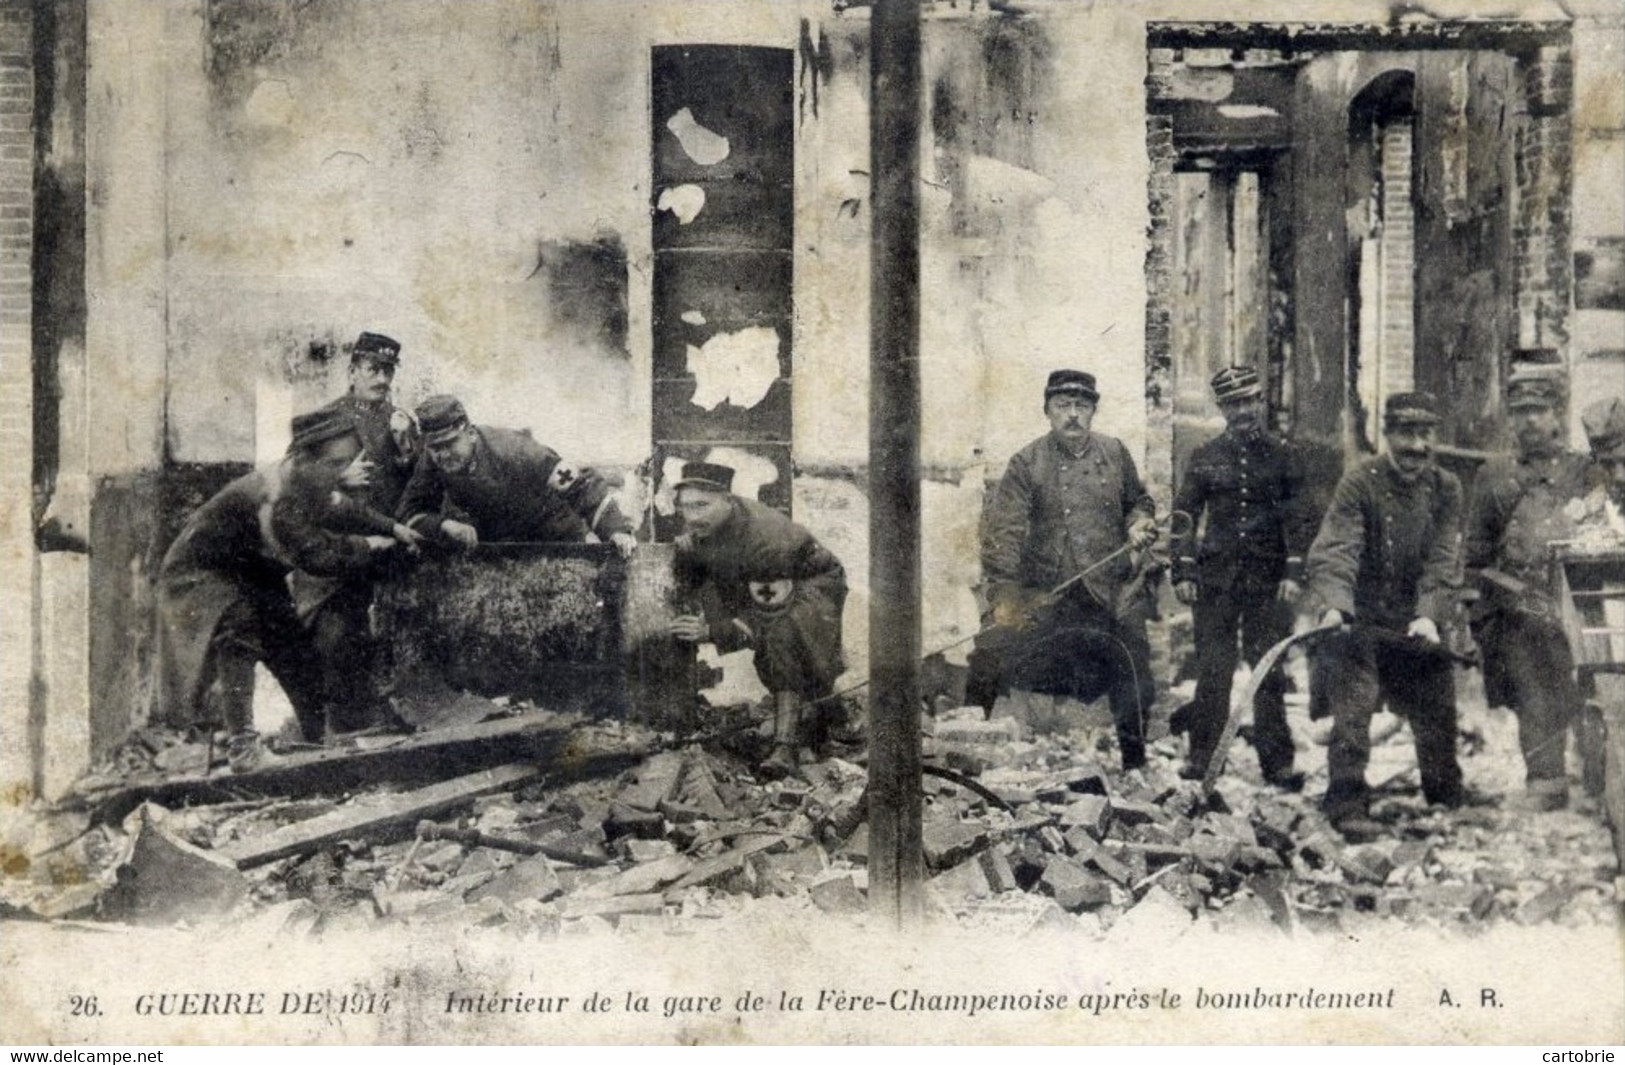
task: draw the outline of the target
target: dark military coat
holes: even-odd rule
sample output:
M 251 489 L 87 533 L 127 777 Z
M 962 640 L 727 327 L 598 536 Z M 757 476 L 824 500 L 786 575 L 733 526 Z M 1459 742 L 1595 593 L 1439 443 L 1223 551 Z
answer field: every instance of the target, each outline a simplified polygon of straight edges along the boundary
M 1297 580 L 1303 556 L 1314 536 L 1313 510 L 1304 483 L 1302 464 L 1295 448 L 1284 437 L 1265 432 L 1238 434 L 1227 431 L 1194 450 L 1174 501 L 1174 510 L 1189 515 L 1189 521 L 1177 527 L 1171 546 L 1174 582 L 1197 580 L 1205 593 L 1224 593 L 1242 573 L 1273 584 L 1289 576 Z M 1205 510 L 1207 524 L 1197 546 L 1197 528 Z
M 164 557 L 158 580 L 158 599 L 161 717 L 181 723 L 191 718 L 213 634 L 225 610 L 242 597 L 289 596 L 286 580 L 294 569 L 319 576 L 340 578 L 368 574 L 376 559 L 362 535 L 336 532 L 335 525 L 387 534 L 393 526 L 392 520 L 338 494 L 330 495 L 295 471 L 289 459 L 235 479 L 193 513 Z
M 421 533 L 438 534 L 441 519 L 453 517 L 473 525 L 483 542 L 582 542 L 591 531 L 604 541 L 617 532 L 632 532 L 632 524 L 615 505 L 608 486 L 594 471 L 574 469 L 561 461 L 558 453 L 536 442 L 526 431 L 478 426 L 474 458 L 470 469 L 455 474 L 440 470 L 427 450 L 421 455 L 396 511 L 398 518 Z
M 759 502 L 734 497 L 732 517 L 706 539 L 681 538 L 673 564 L 678 596 L 697 603 L 710 629 L 710 638 L 723 653 L 749 646 L 764 622 L 771 622 L 780 643 L 794 644 L 801 671 L 814 675 L 787 684 L 791 687 L 817 688 L 832 683 L 842 670 L 841 615 L 847 590 L 843 565 L 806 530 L 778 511 Z M 791 580 L 795 587 L 790 600 L 767 617 L 752 598 L 750 583 Z M 773 682 L 760 658 L 762 648 L 758 646 L 758 670 L 771 687 Z M 735 620 L 748 618 L 749 637 Z
M 1459 479 L 1437 466 L 1425 467 L 1413 481 L 1404 481 L 1386 456 L 1357 461 L 1341 478 L 1306 561 L 1307 591 L 1327 609 L 1334 608 L 1365 623 L 1401 630 L 1420 615 L 1442 624 L 1448 617 L 1459 588 L 1463 499 Z
M 1487 463 L 1476 478 L 1465 534 L 1465 564 L 1469 570 L 1492 567 L 1531 586 L 1538 593 L 1546 589 L 1550 542 L 1574 536 L 1574 522 L 1564 513 L 1570 501 L 1586 496 L 1590 458 L 1564 449 L 1551 455 L 1496 458 Z
M 1141 515 L 1154 515 L 1154 504 L 1142 482 L 1127 448 L 1115 438 L 1092 433 L 1076 455 L 1055 434 L 1050 432 L 1017 452 L 984 510 L 981 540 L 983 579 L 992 589 L 1012 585 L 1047 589 L 1056 586 L 1124 545 L 1129 525 Z M 1130 560 L 1125 553 L 1089 575 L 1083 582 L 1103 604 L 1114 604 L 1117 591 L 1133 574 Z
M 414 470 L 413 456 L 402 455 L 390 426 L 393 415 L 406 413 L 386 400 L 374 403 L 361 400 L 350 393 L 333 400 L 320 410 L 341 413 L 354 425 L 362 442 L 365 457 L 373 466 L 371 481 L 359 498 L 376 511 L 388 515 L 394 514 Z

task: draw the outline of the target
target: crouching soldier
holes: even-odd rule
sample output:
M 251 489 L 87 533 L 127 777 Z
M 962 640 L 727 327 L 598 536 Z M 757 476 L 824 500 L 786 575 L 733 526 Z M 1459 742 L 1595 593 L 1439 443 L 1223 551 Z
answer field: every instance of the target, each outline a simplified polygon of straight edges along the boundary
M 286 691 L 306 740 L 319 743 L 325 730 L 323 675 L 307 629 L 298 620 L 287 580 L 294 569 L 329 578 L 372 573 L 396 543 L 412 545 L 418 538 L 406 528 L 350 499 L 341 489 L 363 487 L 362 443 L 351 420 L 329 410 L 295 417 L 288 455 L 278 463 L 236 479 L 194 512 L 165 556 L 158 580 L 159 642 L 163 716 L 174 724 L 201 724 L 211 716 L 200 705 L 212 681 L 218 683 L 230 761 L 235 772 L 251 769 L 268 758 L 253 727 L 254 664 L 263 662 Z M 349 534 L 334 530 L 366 525 L 370 532 Z
M 676 486 L 677 503 L 684 525 L 674 564 L 679 595 L 700 605 L 700 612 L 676 617 L 668 629 L 673 637 L 686 643 L 713 642 L 721 652 L 752 648 L 755 670 L 774 700 L 774 751 L 763 767 L 768 774 L 782 776 L 795 772 L 802 746 L 822 742 L 821 727 L 831 719 L 828 706 L 804 722 L 804 708 L 829 696 L 842 669 L 842 612 L 847 590 L 842 564 L 809 533 L 773 508 L 731 494 L 733 469 L 715 463 L 689 462 Z
M 1370 792 L 1365 776 L 1370 754 L 1370 721 L 1383 700 L 1409 720 L 1414 735 L 1424 795 L 1429 802 L 1455 807 L 1465 798 L 1456 751 L 1456 704 L 1451 660 L 1442 644 L 1439 626 L 1451 610 L 1457 591 L 1463 493 L 1458 478 L 1435 464 L 1432 451 L 1438 418 L 1433 396 L 1422 392 L 1388 396 L 1384 409 L 1386 454 L 1357 462 L 1342 477 L 1306 560 L 1306 604 L 1324 606 L 1321 623 L 1342 627 L 1320 644 L 1318 675 L 1326 681 L 1323 695 L 1334 720 L 1328 755 L 1329 782 L 1322 806 L 1333 825 L 1349 838 L 1367 838 L 1383 831 L 1367 818 Z
M 1473 613 L 1473 634 L 1483 653 L 1486 694 L 1490 706 L 1507 706 L 1516 713 L 1527 777 L 1523 805 L 1533 813 L 1564 808 L 1568 798 L 1565 756 L 1567 731 L 1580 706 L 1573 657 L 1549 583 L 1550 544 L 1573 537 L 1570 502 L 1585 495 L 1589 458 L 1564 447 L 1560 382 L 1553 374 L 1525 370 L 1509 377 L 1506 405 L 1516 436 L 1516 456 L 1490 461 L 1477 478 L 1466 528 L 1465 563 L 1481 594 Z

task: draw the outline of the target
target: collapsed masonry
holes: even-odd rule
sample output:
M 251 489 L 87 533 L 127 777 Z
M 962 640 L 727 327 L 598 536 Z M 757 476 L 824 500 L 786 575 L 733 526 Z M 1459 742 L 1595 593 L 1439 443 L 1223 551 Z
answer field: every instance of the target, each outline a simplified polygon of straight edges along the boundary
M 726 918 L 768 896 L 823 914 L 858 915 L 867 909 L 865 768 L 860 748 L 805 767 L 805 780 L 761 781 L 751 773 L 751 715 L 742 707 L 721 716 L 729 727 L 686 739 L 636 726 L 487 703 L 493 719 L 412 737 L 378 738 L 361 749 L 303 754 L 256 774 L 220 777 L 159 773 L 86 781 L 70 806 L 41 817 L 27 867 L 7 881 L 7 916 L 157 924 L 265 922 L 291 934 L 446 923 L 500 926 L 522 935 L 693 930 L 692 922 Z M 1176 741 L 1157 741 L 1148 768 L 1124 774 L 1103 768 L 1104 728 L 1021 739 L 1013 720 L 984 721 L 970 708 L 946 712 L 928 726 L 924 847 L 935 910 L 964 923 L 1046 931 L 1077 930 L 1111 940 L 1176 936 L 1201 925 L 1246 932 L 1351 931 L 1372 920 L 1458 928 L 1490 921 L 1585 923 L 1615 921 L 1622 885 L 1601 824 L 1580 811 L 1531 817 L 1482 808 L 1449 814 L 1428 811 L 1400 768 L 1374 810 L 1395 828 L 1391 840 L 1347 847 L 1304 798 L 1264 788 L 1245 755 L 1211 801 L 1176 775 Z M 1493 759 L 1517 761 L 1515 739 L 1500 716 L 1481 710 L 1469 722 L 1468 775 L 1484 775 Z M 1409 741 L 1397 735 L 1378 745 L 1374 766 L 1404 764 Z M 154 764 L 184 757 L 171 745 L 151 756 Z

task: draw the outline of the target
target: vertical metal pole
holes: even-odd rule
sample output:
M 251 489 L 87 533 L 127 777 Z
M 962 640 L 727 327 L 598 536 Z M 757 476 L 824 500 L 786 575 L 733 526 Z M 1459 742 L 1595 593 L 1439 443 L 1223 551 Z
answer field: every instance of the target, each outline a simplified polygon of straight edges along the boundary
M 919 443 L 920 429 L 919 327 L 919 152 L 921 93 L 920 0 L 874 0 L 871 25 L 871 313 L 870 390 L 870 728 L 869 889 L 872 909 L 906 927 L 917 923 L 923 913 L 923 857 L 921 839 L 920 635 L 921 615 Z

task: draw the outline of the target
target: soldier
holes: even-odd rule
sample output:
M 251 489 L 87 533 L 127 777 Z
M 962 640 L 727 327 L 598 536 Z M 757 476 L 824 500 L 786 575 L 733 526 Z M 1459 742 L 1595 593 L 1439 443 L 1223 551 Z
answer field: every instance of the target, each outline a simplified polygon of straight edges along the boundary
M 324 687 L 307 631 L 298 621 L 286 579 L 294 568 L 320 576 L 349 577 L 370 574 L 395 543 L 410 544 L 416 539 L 405 527 L 354 502 L 337 490 L 365 482 L 358 460 L 363 446 L 350 420 L 329 410 L 295 417 L 289 454 L 279 463 L 237 478 L 192 514 L 163 560 L 158 583 L 160 662 L 163 715 L 174 723 L 198 723 L 206 716 L 199 705 L 212 680 L 218 680 L 231 764 L 238 771 L 252 769 L 266 757 L 253 726 L 252 703 L 255 663 L 263 661 L 285 689 L 307 741 L 322 740 Z M 338 526 L 371 528 L 367 534 L 345 534 L 333 530 Z
M 462 403 L 448 394 L 425 399 L 416 412 L 425 447 L 395 513 L 411 528 L 427 536 L 468 548 L 483 541 L 582 542 L 591 534 L 629 555 L 636 545 L 631 523 L 615 504 L 608 485 L 592 470 L 578 470 L 562 460 L 558 453 L 535 442 L 527 431 L 471 425 Z
M 833 714 L 827 705 L 813 720 L 802 720 L 805 705 L 827 699 L 842 669 L 841 626 L 846 590 L 844 571 L 838 560 L 802 527 L 766 505 L 731 494 L 732 468 L 705 462 L 686 462 L 675 490 L 685 532 L 679 538 L 674 567 L 679 594 L 700 605 L 700 611 L 674 618 L 669 633 L 683 643 L 713 642 L 722 653 L 751 647 L 756 672 L 775 700 L 774 750 L 762 768 L 775 777 L 795 772 L 802 747 L 820 742 Z
M 1567 730 L 1581 704 L 1573 658 L 1549 584 L 1550 543 L 1572 538 L 1574 530 L 1568 503 L 1585 495 L 1589 458 L 1564 447 L 1560 380 L 1549 372 L 1523 370 L 1508 378 L 1506 406 L 1515 432 L 1516 456 L 1489 461 L 1477 477 L 1466 527 L 1465 565 L 1483 593 L 1473 611 L 1472 632 L 1483 653 L 1486 696 L 1490 706 L 1508 706 L 1518 715 L 1519 739 L 1527 773 L 1523 807 L 1534 812 L 1562 809 L 1568 802 L 1565 754 Z
M 1456 706 L 1451 662 L 1442 644 L 1439 626 L 1453 606 L 1458 580 L 1463 491 L 1456 477 L 1435 464 L 1432 453 L 1437 416 L 1435 399 L 1425 392 L 1389 395 L 1384 407 L 1386 454 L 1357 462 L 1342 477 L 1306 561 L 1306 603 L 1325 606 L 1321 623 L 1342 627 L 1319 647 L 1320 674 L 1327 682 L 1323 693 L 1334 720 L 1328 755 L 1329 784 L 1321 805 L 1336 828 L 1352 839 L 1369 838 L 1383 830 L 1368 819 L 1369 787 L 1364 777 L 1370 751 L 1370 719 L 1383 699 L 1410 719 L 1425 798 L 1451 808 L 1466 800 L 1456 753 Z
M 1145 721 L 1155 697 L 1145 625 L 1145 604 L 1129 552 L 1148 547 L 1155 540 L 1154 505 L 1125 446 L 1115 438 L 1090 431 L 1099 396 L 1093 375 L 1063 368 L 1048 375 L 1043 406 L 1052 430 L 1015 453 L 983 514 L 980 560 L 996 629 L 978 642 L 969 682 L 970 696 L 990 708 L 998 691 L 1012 689 L 1091 697 L 1108 692 L 1124 769 L 1138 768 L 1145 763 Z M 1075 577 L 1053 602 L 1048 594 Z
M 1172 544 L 1174 591 L 1181 602 L 1193 606 L 1198 675 L 1196 697 L 1188 716 L 1191 753 L 1180 775 L 1199 780 L 1204 774 L 1228 715 L 1239 628 L 1243 655 L 1254 663 L 1290 630 L 1289 603 L 1297 599 L 1303 554 L 1313 536 L 1299 456 L 1286 440 L 1265 430 L 1262 388 L 1256 370 L 1233 365 L 1212 378 L 1214 397 L 1226 421 L 1226 431 L 1194 451 L 1173 505 L 1180 518 Z M 1265 781 L 1288 791 L 1301 790 L 1304 774 L 1293 771 L 1294 747 L 1285 716 L 1283 678 L 1274 672 L 1261 687 L 1254 703 L 1254 741 Z M 1208 524 L 1197 549 L 1197 528 L 1205 509 Z
M 323 673 L 330 733 L 353 732 L 384 721 L 388 716 L 373 682 L 374 640 L 368 623 L 374 583 L 366 577 L 320 578 L 296 571 L 292 584 L 297 609 L 310 628 Z M 363 331 L 352 348 L 348 392 L 319 410 L 350 420 L 359 435 L 371 476 L 358 497 L 377 512 L 393 516 L 411 475 L 418 448 L 417 429 L 410 414 L 390 403 L 391 386 L 398 366 L 401 347 L 392 337 Z
M 1616 396 L 1592 402 L 1582 413 L 1582 424 L 1587 435 L 1598 479 L 1604 486 L 1608 496 L 1616 508 L 1625 508 L 1625 401 Z

